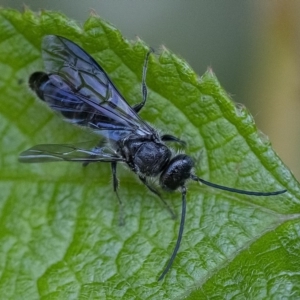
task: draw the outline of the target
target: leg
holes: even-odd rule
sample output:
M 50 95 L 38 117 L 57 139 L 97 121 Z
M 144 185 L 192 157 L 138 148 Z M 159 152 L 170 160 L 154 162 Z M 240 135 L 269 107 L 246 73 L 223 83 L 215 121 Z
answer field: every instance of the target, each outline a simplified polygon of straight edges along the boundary
M 119 197 L 118 190 L 117 192 L 118 186 L 118 180 L 116 174 L 116 172 L 117 162 L 113 162 L 111 163 L 111 167 L 113 178 L 113 189 L 116 194 L 120 206 L 119 219 L 119 225 L 122 226 L 125 224 L 124 219 L 123 203 L 122 202 Z
M 102 147 L 105 145 L 105 140 L 103 139 L 99 141 L 98 145 L 93 148 L 92 147 L 92 151 Z M 87 162 L 83 162 L 82 165 L 83 167 L 87 167 L 91 162 L 85 161 Z
M 144 62 L 142 78 L 142 94 L 143 98 L 142 102 L 133 106 L 133 110 L 138 113 L 143 107 L 145 105 L 147 98 L 147 92 L 148 94 L 146 83 L 146 77 L 148 62 L 150 54 L 155 51 L 151 48 L 150 47 L 150 51 L 147 53 L 146 58 Z
M 151 192 L 158 196 L 170 213 L 173 219 L 177 218 L 176 217 L 176 214 L 174 212 L 170 207 L 166 201 L 165 203 L 165 201 L 161 196 L 159 192 L 149 185 L 145 177 L 139 176 L 139 178 L 146 186 Z
M 82 165 L 83 167 L 87 167 L 90 162 L 83 162 Z
M 184 147 L 186 146 L 186 142 L 174 136 L 167 134 L 161 136 L 162 141 L 171 142 L 176 142 L 180 144 L 180 145 Z

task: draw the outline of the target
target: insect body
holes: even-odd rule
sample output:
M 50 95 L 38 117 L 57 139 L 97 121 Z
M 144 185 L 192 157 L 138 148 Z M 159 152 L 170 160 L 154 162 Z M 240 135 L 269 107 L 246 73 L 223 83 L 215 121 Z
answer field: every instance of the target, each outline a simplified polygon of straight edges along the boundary
M 209 186 L 231 192 L 257 196 L 267 196 L 281 194 L 286 190 L 265 193 L 240 190 L 219 185 L 205 181 L 192 173 L 194 165 L 192 158 L 185 154 L 173 155 L 166 142 L 174 142 L 184 145 L 183 141 L 171 135 L 159 135 L 157 131 L 139 117 L 138 113 L 143 107 L 147 100 L 146 72 L 150 51 L 147 55 L 144 66 L 142 83 L 143 97 L 142 102 L 132 107 L 128 104 L 101 67 L 97 64 L 95 60 L 76 44 L 65 38 L 52 35 L 44 37 L 42 45 L 43 58 L 46 72 L 35 72 L 30 76 L 29 85 L 39 98 L 48 104 L 54 111 L 58 111 L 69 122 L 90 128 L 103 137 L 107 141 L 93 148 L 87 148 L 71 145 L 55 144 L 37 145 L 20 154 L 19 161 L 24 162 L 73 161 L 82 162 L 86 164 L 93 162 L 110 162 L 113 176 L 113 188 L 118 197 L 118 181 L 116 173 L 117 162 L 123 162 L 132 170 L 147 187 L 151 191 L 160 197 L 160 193 L 148 183 L 148 177 L 159 177 L 159 183 L 162 188 L 168 191 L 174 191 L 180 188 L 182 195 L 182 210 L 180 228 L 175 248 L 167 265 L 159 278 L 160 281 L 169 270 L 176 256 L 181 242 L 185 219 L 186 203 L 186 181 L 189 179 L 200 182 Z

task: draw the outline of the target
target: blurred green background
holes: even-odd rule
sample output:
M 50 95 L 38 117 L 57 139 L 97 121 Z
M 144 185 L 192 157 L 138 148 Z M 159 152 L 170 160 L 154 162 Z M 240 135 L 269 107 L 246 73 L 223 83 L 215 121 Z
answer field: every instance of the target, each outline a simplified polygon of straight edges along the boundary
M 83 1 L 75 0 L 54 0 L 48 1 L 26 0 L 0 0 L 0 7 L 22 10 L 24 4 L 34 11 L 45 9 L 59 11 L 76 20 L 79 24 L 84 22 L 92 10 L 118 28 L 127 39 L 134 39 L 138 36 L 157 50 L 163 45 L 186 60 L 199 75 L 203 74 L 208 66 L 212 67 L 219 80 L 235 102 L 240 103 L 248 107 L 254 117 L 258 127 L 271 141 L 275 149 L 284 162 L 289 166 L 297 178 L 300 178 L 300 161 L 299 157 L 300 149 L 300 1 L 286 1 L 282 0 L 272 1 L 240 1 L 234 0 L 220 1 L 166 0 L 162 1 L 156 0 L 149 1 L 143 0 L 87 0 Z

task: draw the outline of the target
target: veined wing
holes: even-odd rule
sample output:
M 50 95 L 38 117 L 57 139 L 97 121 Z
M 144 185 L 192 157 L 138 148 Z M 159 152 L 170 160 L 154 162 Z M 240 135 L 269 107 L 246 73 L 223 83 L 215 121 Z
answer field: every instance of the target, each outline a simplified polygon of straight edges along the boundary
M 69 111 L 69 121 L 93 128 L 95 130 L 123 130 L 127 132 L 134 132 L 141 135 L 147 135 L 153 132 L 152 127 L 145 123 L 128 104 L 118 91 L 105 72 L 90 55 L 77 45 L 69 40 L 58 36 L 50 35 L 44 37 L 42 45 L 44 64 L 53 88 L 45 95 L 49 98 L 55 98 L 55 103 L 51 103 L 53 99 L 46 100 L 54 110 Z M 83 116 L 87 119 L 86 123 L 83 122 Z M 76 122 L 79 116 L 80 121 Z
M 76 145 L 66 144 L 40 144 L 33 147 L 23 152 L 19 155 L 19 161 L 25 163 L 48 162 L 64 161 L 85 162 L 109 162 L 124 161 L 124 159 L 113 152 L 110 148 L 106 147 L 95 147 L 91 149 L 86 149 Z

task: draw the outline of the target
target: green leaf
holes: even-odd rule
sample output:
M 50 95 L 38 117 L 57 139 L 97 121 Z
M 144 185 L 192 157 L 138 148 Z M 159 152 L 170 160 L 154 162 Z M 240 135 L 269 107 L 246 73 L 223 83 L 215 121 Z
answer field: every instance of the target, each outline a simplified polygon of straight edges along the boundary
M 207 180 L 230 187 L 263 192 L 287 189 L 287 194 L 269 197 L 253 197 L 225 192 L 202 186 L 194 182 L 189 183 L 187 217 L 181 248 L 170 271 L 162 282 L 156 282 L 172 252 L 177 236 L 179 220 L 172 220 L 163 205 L 136 179 L 136 175 L 125 168 L 118 167 L 120 183 L 120 196 L 124 204 L 126 226 L 118 226 L 119 205 L 112 189 L 110 166 L 106 164 L 92 164 L 85 168 L 73 163 L 24 164 L 18 162 L 19 153 L 38 143 L 65 143 L 87 141 L 92 137 L 90 133 L 63 121 L 35 97 L 26 84 L 31 73 L 43 69 L 40 47 L 42 37 L 47 34 L 61 35 L 79 44 L 100 63 L 131 105 L 141 101 L 141 80 L 143 63 L 148 47 L 140 40 L 129 42 L 113 27 L 96 16 L 91 16 L 82 27 L 58 13 L 44 11 L 37 15 L 27 10 L 22 14 L 12 10 L 0 10 L 0 130 L 1 134 L 0 213 L 0 294 L 2 299 L 168 299 L 188 297 L 186 299 L 215 298 L 299 298 L 300 232 L 300 192 L 298 183 L 273 151 L 267 138 L 258 132 L 251 116 L 245 108 L 235 105 L 221 87 L 210 69 L 200 79 L 186 63 L 164 48 L 159 55 L 151 55 L 147 76 L 149 97 L 141 116 L 163 132 L 173 134 L 185 140 L 188 145 L 186 152 L 197 161 L 196 174 Z M 163 193 L 164 197 L 180 215 L 181 193 Z

